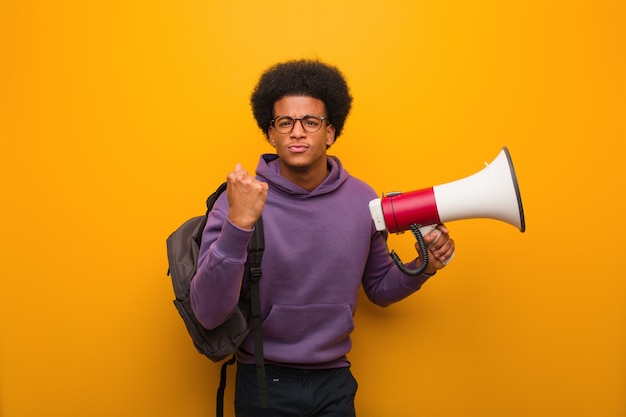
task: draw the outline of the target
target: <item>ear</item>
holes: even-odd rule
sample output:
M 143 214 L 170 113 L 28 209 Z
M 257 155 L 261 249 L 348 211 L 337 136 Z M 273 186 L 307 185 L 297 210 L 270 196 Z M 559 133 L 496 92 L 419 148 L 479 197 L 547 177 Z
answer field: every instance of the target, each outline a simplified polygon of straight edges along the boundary
M 267 133 L 268 141 L 272 147 L 276 147 L 275 143 L 274 134 L 273 136 L 274 130 L 269 127 Z
M 329 147 L 334 143 L 335 139 L 335 128 L 332 124 L 327 126 L 326 131 L 326 143 L 327 147 Z

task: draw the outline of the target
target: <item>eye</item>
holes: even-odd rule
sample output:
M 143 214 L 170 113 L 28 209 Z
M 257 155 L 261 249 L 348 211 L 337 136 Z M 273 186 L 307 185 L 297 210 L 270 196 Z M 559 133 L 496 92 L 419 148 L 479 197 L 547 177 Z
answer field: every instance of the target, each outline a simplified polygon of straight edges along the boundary
M 293 119 L 286 117 L 282 117 L 278 119 L 277 119 L 275 123 L 277 127 L 289 127 L 293 125 L 294 121 Z
M 314 116 L 305 116 L 303 119 L 307 127 L 318 127 L 321 123 L 321 121 L 317 118 Z

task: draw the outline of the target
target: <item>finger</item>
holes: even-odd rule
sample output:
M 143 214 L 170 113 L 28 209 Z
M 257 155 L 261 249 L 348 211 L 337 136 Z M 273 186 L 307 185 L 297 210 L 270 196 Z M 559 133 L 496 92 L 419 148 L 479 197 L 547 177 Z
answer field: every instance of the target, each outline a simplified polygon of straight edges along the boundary
M 435 228 L 430 234 L 429 232 L 429 238 L 432 239 L 428 246 L 431 247 L 438 241 L 442 233 L 439 229 Z
M 441 254 L 447 252 L 451 245 L 451 239 L 446 235 L 441 234 L 436 244 L 429 245 L 429 249 L 433 251 L 433 252 L 437 254 Z
M 437 227 L 437 229 L 446 234 L 449 234 L 449 229 L 444 225 L 446 224 L 439 224 Z
M 448 257 L 447 257 L 441 261 L 444 266 L 447 266 L 452 260 L 454 256 L 454 252 L 452 252 L 452 254 Z
M 227 179 L 231 182 L 232 182 L 236 181 L 240 183 L 248 177 L 248 172 L 244 169 L 240 163 L 237 163 L 234 171 L 232 171 L 227 175 Z
M 248 175 L 248 171 L 244 169 L 240 163 L 237 163 L 236 166 L 235 170 L 235 174 L 237 174 L 237 176 L 243 177 L 247 177 Z
M 443 248 L 446 246 L 449 241 L 449 236 L 439 231 L 430 233 L 428 237 L 430 241 L 427 245 L 429 250 L 436 254 L 440 252 L 443 252 Z M 434 234 L 434 240 L 432 237 Z
M 448 243 L 441 248 L 435 253 L 435 257 L 442 261 L 444 265 L 448 263 L 451 258 L 453 257 L 455 249 L 455 247 L 452 241 L 449 241 Z

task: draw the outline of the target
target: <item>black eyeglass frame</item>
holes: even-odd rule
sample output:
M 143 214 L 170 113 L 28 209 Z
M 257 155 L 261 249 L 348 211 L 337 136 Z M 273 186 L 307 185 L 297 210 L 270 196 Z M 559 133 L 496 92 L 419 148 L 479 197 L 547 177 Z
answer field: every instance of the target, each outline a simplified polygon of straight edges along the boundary
M 328 126 L 330 123 L 327 117 L 316 115 L 310 115 L 306 114 L 300 118 L 294 118 L 290 116 L 286 115 L 281 115 L 277 116 L 270 120 L 270 125 L 280 133 L 285 134 L 291 133 L 297 121 L 299 121 L 304 131 L 308 133 L 315 133 L 320 131 L 325 120 Z M 281 131 L 276 125 L 275 121 L 282 118 L 288 119 L 292 121 L 291 128 L 287 131 Z M 304 121 L 311 118 L 319 122 L 319 127 L 313 131 L 305 126 Z

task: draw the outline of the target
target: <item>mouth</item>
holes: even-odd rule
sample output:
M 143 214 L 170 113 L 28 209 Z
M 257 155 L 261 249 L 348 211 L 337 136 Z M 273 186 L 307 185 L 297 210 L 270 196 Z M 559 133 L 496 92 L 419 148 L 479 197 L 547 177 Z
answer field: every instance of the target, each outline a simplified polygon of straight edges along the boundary
M 294 153 L 302 153 L 308 150 L 309 149 L 309 145 L 303 144 L 292 144 L 287 146 L 287 150 Z

